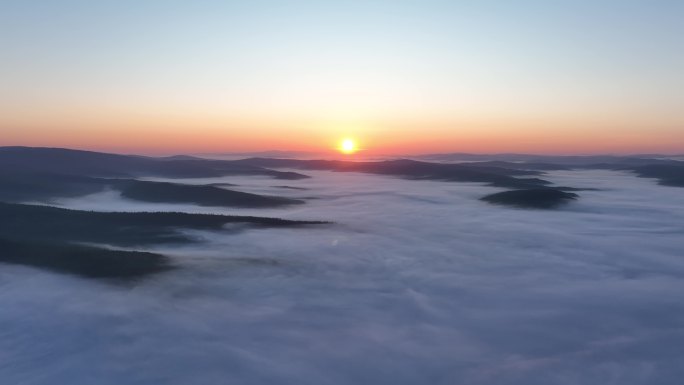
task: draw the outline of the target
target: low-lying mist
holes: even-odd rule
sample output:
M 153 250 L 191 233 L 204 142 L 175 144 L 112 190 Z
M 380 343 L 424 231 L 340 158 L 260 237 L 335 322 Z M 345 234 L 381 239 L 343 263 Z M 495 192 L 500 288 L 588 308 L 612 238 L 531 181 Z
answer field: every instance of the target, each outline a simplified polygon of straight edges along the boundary
M 408 180 L 375 175 L 307 170 L 310 179 L 285 181 L 259 176 L 171 180 L 178 183 L 230 183 L 233 190 L 306 200 L 305 204 L 281 208 L 237 209 L 135 202 L 114 191 L 56 201 L 62 207 L 102 211 L 179 211 L 331 221 L 335 224 L 308 228 L 249 229 L 229 228 L 224 231 L 192 231 L 200 243 L 142 249 L 169 255 L 180 268 L 131 283 L 112 283 L 56 274 L 25 267 L 3 265 L 0 274 L 0 383 L 15 384 L 365 384 L 621 384 L 678 384 L 684 373 L 684 251 L 684 196 L 681 188 L 660 186 L 653 181 L 614 171 L 555 171 L 543 176 L 557 185 L 596 189 L 579 191 L 580 199 L 556 210 L 525 210 L 489 205 L 478 198 L 504 189 L 479 184 Z

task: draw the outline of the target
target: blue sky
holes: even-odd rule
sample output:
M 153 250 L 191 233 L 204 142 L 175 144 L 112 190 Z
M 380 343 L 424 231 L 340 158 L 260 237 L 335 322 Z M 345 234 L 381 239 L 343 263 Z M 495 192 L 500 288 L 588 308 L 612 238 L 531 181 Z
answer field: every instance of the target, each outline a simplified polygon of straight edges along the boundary
M 2 53 L 1 126 L 39 133 L 44 129 L 54 133 L 81 120 L 96 132 L 115 116 L 122 129 L 148 127 L 169 117 L 201 128 L 250 124 L 268 136 L 269 130 L 308 126 L 337 135 L 340 126 L 354 127 L 371 137 L 418 126 L 430 128 L 427 134 L 438 137 L 451 127 L 478 126 L 495 133 L 535 126 L 560 127 L 583 135 L 598 128 L 646 135 L 647 128 L 664 141 L 681 132 L 683 120 L 681 91 L 684 87 L 684 1 L 180 1 L 0 1 L 0 47 Z

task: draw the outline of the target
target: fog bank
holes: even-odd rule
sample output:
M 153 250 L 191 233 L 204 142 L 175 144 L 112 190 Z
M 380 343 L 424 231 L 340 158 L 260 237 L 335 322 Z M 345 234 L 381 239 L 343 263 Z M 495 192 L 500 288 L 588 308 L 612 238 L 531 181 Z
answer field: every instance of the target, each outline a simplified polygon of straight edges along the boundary
M 181 268 L 134 284 L 117 285 L 4 264 L 0 270 L 0 376 L 6 384 L 374 384 L 583 384 L 678 384 L 684 373 L 684 302 L 679 298 L 684 289 L 684 195 L 681 189 L 656 185 L 654 181 L 612 171 L 563 171 L 548 173 L 544 178 L 560 185 L 598 189 L 578 192 L 580 199 L 557 210 L 522 210 L 489 205 L 477 198 L 503 190 L 478 184 L 406 180 L 367 174 L 306 171 L 313 178 L 286 182 L 258 176 L 173 180 L 185 183 L 231 183 L 234 190 L 304 199 L 308 203 L 287 208 L 235 209 L 134 202 L 110 191 L 81 198 L 59 200 L 60 206 L 92 210 L 165 210 L 335 221 L 335 225 L 303 229 L 251 229 L 192 233 L 201 243 L 145 249 L 170 255 Z

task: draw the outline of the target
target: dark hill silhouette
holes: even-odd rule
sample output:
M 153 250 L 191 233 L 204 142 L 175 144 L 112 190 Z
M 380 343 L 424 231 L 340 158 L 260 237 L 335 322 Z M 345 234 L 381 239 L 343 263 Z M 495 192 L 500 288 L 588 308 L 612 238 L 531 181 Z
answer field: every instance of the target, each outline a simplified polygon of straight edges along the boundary
M 42 173 L 26 173 L 0 172 L 0 201 L 19 203 L 28 202 L 50 202 L 56 198 L 75 197 L 94 193 L 109 189 L 115 189 L 121 191 L 123 196 L 130 199 L 149 202 L 188 203 L 207 206 L 242 207 L 260 208 L 273 207 L 305 203 L 301 200 L 272 196 L 266 196 L 224 189 L 216 185 L 193 185 L 161 182 L 141 181 L 130 179 L 117 179 L 97 178 L 80 176 Z
M 657 154 L 643 154 L 624 156 L 603 155 L 585 156 L 560 156 L 517 154 L 496 154 L 486 155 L 453 153 L 455 154 L 436 154 L 421 156 L 421 159 L 444 161 L 467 161 L 471 163 L 459 163 L 473 166 L 482 165 L 494 166 L 508 169 L 539 170 L 601 169 L 632 172 L 641 177 L 658 179 L 658 184 L 679 187 L 684 187 L 684 162 L 681 155 L 670 156 Z
M 684 187 L 684 162 L 678 162 L 682 164 L 654 164 L 635 167 L 629 170 L 636 173 L 638 176 L 648 178 L 657 178 L 659 184 L 664 185 L 678 187 Z
M 536 162 L 519 162 L 497 161 L 484 161 L 480 162 L 461 163 L 469 166 L 478 167 L 494 167 L 513 170 L 527 170 L 542 171 L 565 170 L 571 169 L 571 166 L 550 163 Z
M 167 257 L 147 252 L 113 250 L 95 246 L 87 246 L 76 244 L 82 242 L 86 243 L 107 244 L 130 247 L 166 243 L 185 243 L 197 241 L 178 230 L 187 229 L 221 230 L 225 224 L 258 227 L 284 227 L 322 224 L 327 222 L 309 221 L 294 221 L 281 219 L 244 216 L 229 216 L 164 212 L 157 213 L 145 212 L 130 213 L 78 211 L 46 206 L 0 203 L 0 262 L 25 265 L 94 278 L 136 278 L 174 268 Z
M 272 196 L 266 196 L 230 190 L 210 185 L 192 185 L 161 182 L 152 182 L 131 180 L 121 182 L 116 185 L 121 191 L 123 197 L 141 201 L 172 203 L 192 203 L 204 206 L 248 207 L 255 208 L 275 207 L 305 203 L 301 200 Z
M 144 157 L 109 154 L 87 151 L 53 148 L 13 147 L 0 147 L 0 169 L 18 172 L 49 173 L 66 174 L 85 176 L 127 176 L 129 172 L 149 167 L 150 160 Z
M 236 162 L 248 165 L 275 168 L 283 167 L 290 168 L 320 170 L 329 170 L 343 172 L 360 172 L 395 176 L 410 179 L 420 179 L 486 183 L 496 186 L 514 188 L 527 188 L 543 186 L 550 183 L 542 179 L 530 177 L 518 178 L 520 176 L 536 176 L 542 174 L 538 171 L 511 169 L 479 165 L 434 163 L 405 159 L 369 162 L 363 162 L 328 160 L 305 160 L 261 158 L 248 158 Z
M 522 208 L 549 209 L 555 208 L 578 198 L 578 194 L 566 192 L 556 188 L 538 188 L 536 189 L 530 189 L 506 191 L 485 196 L 480 199 L 484 201 L 493 204 L 505 205 Z
M 417 156 L 416 159 L 431 161 L 450 162 L 484 162 L 499 161 L 515 163 L 542 163 L 567 166 L 582 166 L 600 164 L 611 164 L 638 165 L 669 162 L 668 156 L 656 154 L 622 155 L 550 155 L 516 154 L 509 153 L 497 154 L 478 154 L 456 153 L 447 153 L 445 154 L 432 154 Z
M 44 201 L 48 201 L 54 198 L 75 197 L 95 193 L 104 190 L 110 182 L 104 179 L 73 175 L 55 174 L 43 172 L 26 172 L 11 170 L 2 170 L 0 167 L 0 201 L 11 202 Z
M 1 147 L 0 152 L 0 202 L 0 231 L 0 262 L 21 264 L 89 277 L 112 278 L 134 278 L 172 268 L 167 257 L 151 253 L 105 249 L 101 247 L 80 245 L 75 243 L 89 243 L 125 246 L 138 246 L 172 242 L 191 242 L 195 240 L 178 230 L 188 229 L 221 230 L 224 225 L 277 227 L 319 224 L 324 222 L 301 221 L 243 216 L 206 215 L 168 212 L 158 213 L 117 213 L 91 212 L 4 202 L 47 201 L 54 198 L 82 196 L 111 188 L 120 189 L 123 195 L 140 200 L 160 202 L 183 202 L 207 205 L 223 205 L 245 207 L 270 207 L 303 202 L 295 199 L 272 197 L 227 190 L 214 186 L 203 186 L 141 181 L 130 179 L 139 176 L 188 177 L 207 177 L 229 175 L 265 175 L 280 179 L 297 179 L 307 177 L 298 173 L 270 170 L 263 167 L 185 157 L 155 158 L 47 148 Z
M 52 243 L 12 241 L 0 238 L 0 262 L 23 265 L 91 278 L 101 278 L 134 279 L 169 270 L 174 268 L 169 258 L 162 255 L 146 252 L 104 249 L 104 248 L 63 243 Z
M 192 242 L 192 238 L 179 232 L 178 229 L 220 230 L 225 224 L 237 224 L 264 227 L 285 227 L 326 223 L 317 221 L 295 221 L 276 218 L 179 213 L 175 212 L 97 212 L 73 210 L 47 206 L 0 203 L 0 238 L 12 239 L 89 242 L 130 246 L 172 242 Z
M 30 173 L 43 173 L 100 177 L 134 177 L 143 176 L 180 177 L 216 177 L 230 175 L 265 175 L 280 179 L 299 179 L 308 177 L 301 174 L 271 170 L 261 167 L 241 164 L 230 161 L 180 157 L 158 158 L 130 155 L 122 155 L 76 150 L 52 148 L 14 147 L 0 147 L 0 171 L 6 171 Z

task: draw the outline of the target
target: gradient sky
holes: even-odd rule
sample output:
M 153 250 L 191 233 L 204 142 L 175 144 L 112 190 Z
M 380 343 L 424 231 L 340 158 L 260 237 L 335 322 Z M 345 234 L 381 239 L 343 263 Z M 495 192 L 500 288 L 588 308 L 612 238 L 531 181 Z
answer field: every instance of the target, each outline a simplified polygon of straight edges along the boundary
M 44 0 L 0 0 L 0 145 L 62 146 L 122 152 L 157 153 L 269 150 L 326 150 L 344 136 L 354 136 L 369 153 L 480 152 L 590 153 L 684 152 L 684 0 L 458 1 L 414 0 L 316 1 Z

